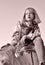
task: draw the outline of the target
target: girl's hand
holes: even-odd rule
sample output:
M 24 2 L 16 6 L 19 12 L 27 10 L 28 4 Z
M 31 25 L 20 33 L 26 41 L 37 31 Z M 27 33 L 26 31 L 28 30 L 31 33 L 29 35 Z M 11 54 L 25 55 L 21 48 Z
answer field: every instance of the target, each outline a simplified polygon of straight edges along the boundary
M 31 39 L 32 39 L 33 33 L 31 31 L 27 36 Z
M 23 43 L 24 43 L 27 36 L 28 35 L 24 35 L 21 39 L 20 42 Z

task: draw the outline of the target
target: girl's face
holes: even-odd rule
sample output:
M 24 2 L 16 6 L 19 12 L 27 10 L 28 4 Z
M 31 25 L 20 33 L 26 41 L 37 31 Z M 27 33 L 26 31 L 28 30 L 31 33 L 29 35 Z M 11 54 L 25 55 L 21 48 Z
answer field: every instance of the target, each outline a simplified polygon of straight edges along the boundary
M 31 13 L 30 10 L 26 10 L 25 17 L 27 21 L 32 21 L 34 19 L 34 15 L 32 11 Z

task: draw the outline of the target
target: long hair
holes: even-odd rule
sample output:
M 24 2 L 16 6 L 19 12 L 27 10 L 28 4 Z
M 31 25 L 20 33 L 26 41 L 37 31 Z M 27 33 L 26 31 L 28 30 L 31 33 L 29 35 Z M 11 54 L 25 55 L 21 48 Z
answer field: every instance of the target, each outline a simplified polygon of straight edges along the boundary
M 30 13 L 31 11 L 34 15 L 34 21 L 33 19 L 34 23 L 39 24 L 37 23 L 41 23 L 40 19 L 35 9 L 30 7 L 26 9 L 25 8 L 24 17 L 23 15 L 23 20 L 21 21 L 25 22 L 26 20 L 25 15 L 26 17 L 26 10 L 30 10 Z

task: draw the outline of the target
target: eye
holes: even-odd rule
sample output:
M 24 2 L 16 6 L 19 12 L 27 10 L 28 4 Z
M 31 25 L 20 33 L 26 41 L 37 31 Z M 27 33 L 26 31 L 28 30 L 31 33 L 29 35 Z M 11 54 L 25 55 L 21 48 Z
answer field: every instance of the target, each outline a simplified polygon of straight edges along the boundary
M 4 63 L 4 60 L 2 60 L 2 63 Z
M 5 65 L 9 65 L 6 61 L 4 64 Z

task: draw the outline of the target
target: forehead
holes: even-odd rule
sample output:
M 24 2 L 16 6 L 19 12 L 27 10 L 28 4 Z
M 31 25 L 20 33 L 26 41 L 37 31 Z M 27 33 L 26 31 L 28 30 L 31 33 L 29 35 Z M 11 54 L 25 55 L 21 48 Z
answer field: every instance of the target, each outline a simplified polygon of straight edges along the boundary
M 33 13 L 35 12 L 31 9 L 28 9 L 24 12 L 27 13 Z

